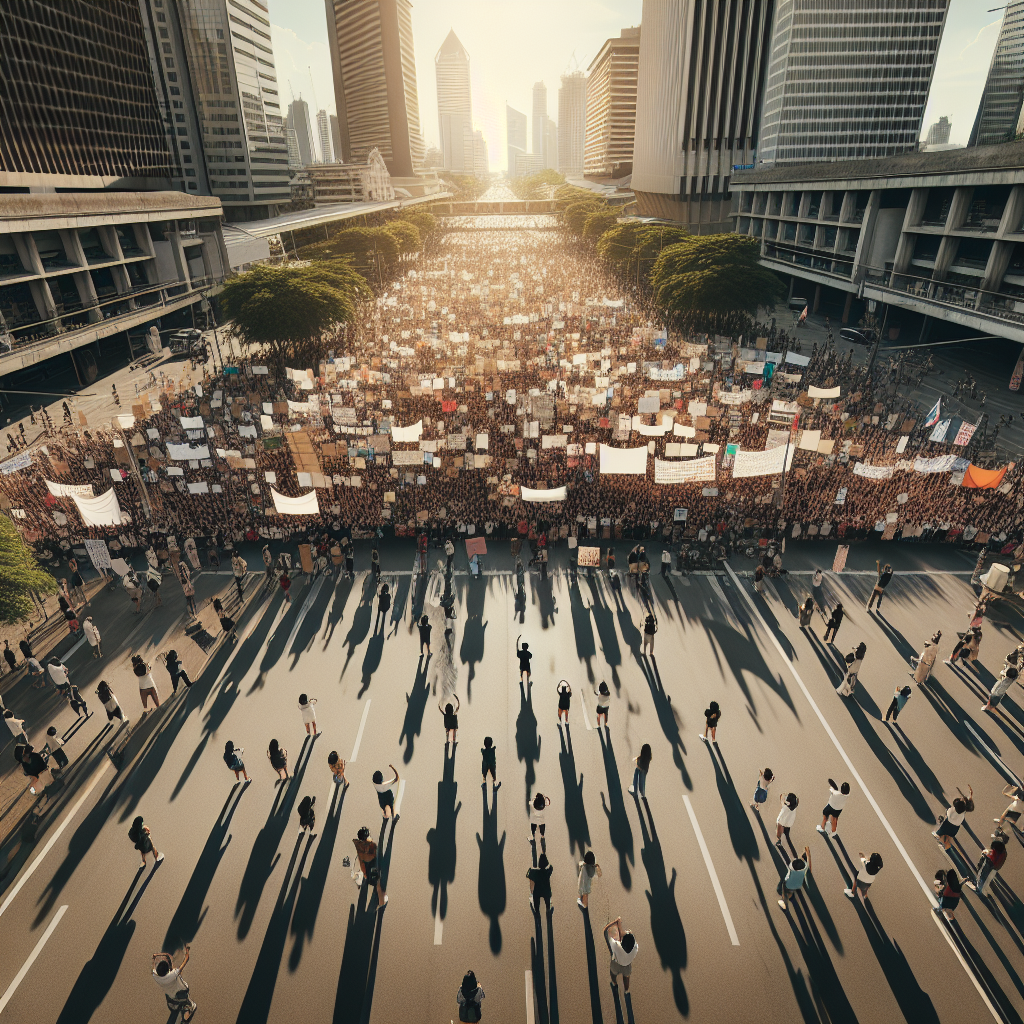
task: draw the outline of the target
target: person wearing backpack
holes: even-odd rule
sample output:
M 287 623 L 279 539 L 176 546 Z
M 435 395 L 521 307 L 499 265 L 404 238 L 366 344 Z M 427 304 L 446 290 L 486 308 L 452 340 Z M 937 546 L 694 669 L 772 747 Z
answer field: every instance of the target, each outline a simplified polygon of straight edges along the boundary
M 484 990 L 478 983 L 474 972 L 471 970 L 466 972 L 462 983 L 457 992 L 457 1002 L 459 1006 L 459 1022 L 480 1022 L 482 1015 L 482 1000 L 485 996 Z
M 643 630 L 643 654 L 649 654 L 653 659 L 654 649 L 654 637 L 658 628 L 657 621 L 653 613 L 648 613 L 645 619 Z

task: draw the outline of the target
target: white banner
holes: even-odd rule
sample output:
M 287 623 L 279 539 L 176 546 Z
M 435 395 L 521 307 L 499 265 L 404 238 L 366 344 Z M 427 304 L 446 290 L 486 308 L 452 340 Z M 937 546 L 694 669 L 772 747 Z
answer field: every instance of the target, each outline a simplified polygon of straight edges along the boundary
M 914 460 L 913 467 L 916 472 L 923 473 L 931 473 L 951 471 L 958 458 L 952 455 L 933 458 L 926 458 L 920 457 Z
M 673 426 L 673 432 L 674 436 L 691 438 L 695 436 L 696 432 L 695 427 L 675 423 Z
M 728 392 L 720 391 L 718 397 L 719 403 L 723 405 L 742 405 L 752 400 L 753 391 L 748 389 L 738 392 Z
M 319 413 L 319 401 L 316 399 L 312 399 L 306 402 L 296 402 L 289 400 L 287 402 L 289 414 L 315 414 Z
M 832 388 L 822 388 L 810 386 L 807 393 L 810 398 L 817 398 L 821 399 L 838 398 L 841 394 L 841 387 L 837 386 Z
M 798 446 L 801 450 L 817 451 L 820 440 L 821 430 L 801 430 Z
M 46 480 L 46 485 L 51 494 L 57 497 L 62 497 L 76 495 L 83 497 L 92 497 L 94 493 L 92 484 L 68 485 L 53 482 Z
M 391 435 L 394 442 L 418 442 L 422 434 L 422 420 L 411 426 L 405 427 L 400 427 L 396 425 L 392 427 Z
M 167 446 L 168 457 L 173 460 L 180 461 L 210 459 L 211 457 L 209 449 L 207 445 L 195 447 L 187 444 L 176 444 L 168 441 Z
M 892 477 L 894 472 L 894 466 L 874 466 L 866 464 L 862 462 L 858 462 L 854 466 L 853 470 L 854 474 L 869 479 L 877 480 L 888 479 Z
M 558 435 L 543 435 L 541 439 L 542 443 L 542 448 L 546 449 L 562 447 L 567 447 L 568 435 L 564 434 Z
M 478 433 L 476 436 L 475 446 L 477 450 L 487 451 L 489 442 L 489 435 L 486 433 Z
M 111 561 L 109 551 L 105 541 L 97 539 L 84 539 L 84 545 L 88 555 L 94 567 L 98 569 L 103 568 L 111 568 Z
M 644 436 L 660 437 L 668 433 L 674 427 L 674 417 L 672 413 L 662 415 L 661 424 L 651 426 L 643 424 L 640 416 L 633 416 L 631 424 L 631 428 Z
M 417 450 L 413 451 L 391 451 L 392 464 L 396 466 L 405 465 L 422 465 L 424 461 L 424 452 Z
M 90 498 L 71 495 L 77 507 L 85 526 L 99 526 L 120 525 L 122 521 L 121 512 L 114 489 L 112 488 L 99 497 Z
M 786 356 L 785 363 L 800 366 L 807 366 L 810 361 L 810 357 L 790 352 Z
M 736 454 L 732 472 L 733 479 L 738 478 L 773 475 L 782 473 L 784 464 L 786 469 L 790 468 L 796 451 L 795 446 L 790 445 L 759 451 L 740 451 Z M 788 449 L 788 460 L 785 458 Z
M 684 462 L 672 462 L 655 459 L 655 484 L 675 484 L 697 482 L 713 482 L 716 478 L 716 472 L 715 455 Z
M 190 494 L 202 494 L 209 493 L 209 484 L 205 481 L 199 481 L 201 482 L 189 483 L 187 484 L 188 490 Z
M 648 451 L 646 446 L 633 449 L 616 449 L 602 443 L 600 447 L 600 471 L 604 474 L 637 475 L 646 475 Z
M 313 490 L 298 498 L 290 498 L 280 494 L 275 489 L 271 488 L 271 492 L 277 513 L 284 515 L 314 515 L 319 514 L 319 506 L 316 491 Z
M 181 417 L 181 424 L 184 429 L 189 430 L 201 430 L 205 429 L 205 424 L 203 419 L 200 415 L 199 417 Z
M 565 501 L 567 494 L 567 486 L 562 486 L 557 488 L 545 490 L 537 490 L 521 486 L 520 495 L 523 501 L 546 503 Z

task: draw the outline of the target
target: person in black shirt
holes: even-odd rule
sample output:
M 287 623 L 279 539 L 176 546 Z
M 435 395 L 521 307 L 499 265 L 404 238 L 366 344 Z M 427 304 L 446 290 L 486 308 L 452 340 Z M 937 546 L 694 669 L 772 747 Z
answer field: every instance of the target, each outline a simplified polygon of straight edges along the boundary
M 876 560 L 876 569 L 878 573 L 878 577 L 868 601 L 867 606 L 867 610 L 871 610 L 873 604 L 877 601 L 877 605 L 880 610 L 881 600 L 885 590 L 893 575 L 893 571 L 890 564 L 886 563 L 882 568 L 880 561 Z
M 521 675 L 525 674 L 525 680 L 528 684 L 531 680 L 530 673 L 530 663 L 533 655 L 529 650 L 529 643 L 524 643 L 520 646 L 521 635 L 517 639 L 517 653 Z
M 419 636 L 421 647 L 421 658 L 425 654 L 428 659 L 430 656 L 430 637 L 432 628 L 427 615 L 424 614 L 418 624 Z
M 528 899 L 535 913 L 539 913 L 539 902 L 543 898 L 547 903 L 549 913 L 553 910 L 551 884 L 552 869 L 545 854 L 541 854 L 536 867 L 530 868 L 525 875 L 530 882 L 531 894 Z
M 391 606 L 391 597 L 388 585 L 385 583 L 381 587 L 378 597 L 378 609 L 374 627 L 374 635 L 382 626 L 386 626 L 387 614 Z
M 490 773 L 495 791 L 500 787 L 501 783 L 496 781 L 496 748 L 494 747 L 492 738 L 488 736 L 484 740 L 484 745 L 481 749 L 482 763 L 481 767 L 483 780 L 482 785 L 486 788 L 486 778 Z

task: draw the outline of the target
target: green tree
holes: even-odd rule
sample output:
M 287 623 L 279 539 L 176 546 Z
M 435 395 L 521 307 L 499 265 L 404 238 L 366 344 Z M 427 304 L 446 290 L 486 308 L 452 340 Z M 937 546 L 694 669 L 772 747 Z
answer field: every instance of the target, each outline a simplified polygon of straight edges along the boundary
M 545 169 L 535 174 L 520 178 L 513 179 L 509 182 L 509 186 L 515 195 L 522 200 L 544 200 L 550 197 L 552 189 L 564 184 L 565 177 L 552 169 Z
M 612 264 L 618 272 L 631 281 L 647 278 L 663 249 L 689 237 L 687 230 L 679 225 L 645 223 L 637 220 L 627 220 L 612 227 L 601 236 L 597 244 L 598 253 Z
M 442 172 L 446 190 L 452 193 L 454 202 L 474 202 L 490 187 L 490 182 L 472 175 L 456 174 L 449 172 Z
M 656 301 L 662 310 L 682 323 L 698 327 L 703 320 L 739 311 L 755 313 L 760 306 L 772 306 L 783 293 L 783 286 L 776 274 L 758 264 L 759 245 L 756 240 L 733 234 L 690 236 L 683 241 L 666 247 L 657 258 L 651 277 Z
M 387 223 L 382 230 L 391 235 L 397 243 L 400 255 L 404 256 L 413 254 L 421 250 L 421 237 L 417 227 L 408 221 L 396 219 Z
M 436 232 L 439 226 L 436 217 L 432 214 L 424 210 L 412 209 L 401 212 L 399 219 L 413 224 L 417 229 L 422 239 L 425 240 Z
M 583 237 L 591 239 L 598 239 L 607 231 L 616 225 L 619 216 L 616 212 L 606 209 L 600 209 L 589 215 L 584 222 Z
M 34 610 L 31 594 L 43 594 L 56 592 L 57 587 L 54 577 L 39 566 L 33 554 L 22 538 L 11 519 L 0 514 L 0 622 L 12 625 L 30 616 Z
M 557 209 L 563 212 L 570 203 L 595 198 L 597 194 L 592 191 L 569 183 L 565 183 L 554 190 L 553 197 Z
M 570 203 L 565 209 L 563 216 L 564 223 L 571 233 L 578 236 L 582 235 L 587 218 L 593 214 L 605 211 L 605 206 L 601 201 L 594 198 L 590 198 Z
M 349 258 L 354 268 L 375 288 L 382 287 L 386 278 L 398 263 L 400 255 L 398 243 L 394 235 L 381 228 L 352 227 L 338 232 L 328 243 L 324 243 L 324 252 L 331 256 Z
M 224 315 L 232 320 L 232 331 L 245 347 L 263 352 L 280 369 L 288 362 L 304 367 L 315 366 L 330 346 L 323 338 L 324 332 L 355 319 L 358 300 L 372 295 L 364 279 L 347 260 L 335 259 L 303 267 L 282 266 L 278 267 L 260 266 L 226 281 L 220 297 Z

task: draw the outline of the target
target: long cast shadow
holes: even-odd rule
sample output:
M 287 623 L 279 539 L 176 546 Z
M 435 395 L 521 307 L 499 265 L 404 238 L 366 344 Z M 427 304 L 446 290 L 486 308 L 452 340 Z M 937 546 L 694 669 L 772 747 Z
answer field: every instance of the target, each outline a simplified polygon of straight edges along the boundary
M 587 677 L 590 682 L 594 682 L 594 672 L 592 663 L 597 651 L 590 608 L 584 603 L 577 579 L 572 576 L 569 588 L 570 608 L 574 632 L 576 648 L 578 658 L 586 664 Z
M 448 898 L 448 887 L 455 879 L 457 856 L 456 833 L 456 819 L 462 803 L 457 803 L 457 784 L 454 776 L 456 745 L 452 747 L 450 758 L 448 753 L 449 747 L 446 742 L 442 780 L 438 781 L 438 796 L 435 826 L 427 832 L 426 839 L 429 847 L 428 866 L 428 878 L 433 890 L 431 904 L 431 915 L 439 914 L 441 919 L 446 918 Z
M 490 919 L 489 938 L 491 952 L 496 956 L 502 951 L 502 934 L 499 920 L 506 907 L 506 880 L 503 856 L 506 835 L 504 831 L 499 842 L 497 834 L 497 790 L 493 794 L 490 812 L 487 806 L 487 785 L 482 783 L 483 809 L 482 834 L 476 834 L 479 850 L 478 899 L 481 911 Z
M 558 725 L 561 749 L 559 760 L 565 797 L 565 818 L 568 832 L 570 851 L 578 846 L 581 860 L 587 849 L 592 845 L 583 797 L 583 773 L 576 779 L 576 769 L 569 726 Z
M 534 993 L 537 1009 L 537 1018 L 538 1024 L 553 1024 L 553 1020 L 549 1012 L 549 1006 L 545 973 L 544 948 L 543 930 L 540 913 L 534 912 L 535 934 L 530 939 L 531 953 L 531 964 Z M 549 908 L 546 914 L 550 920 L 551 913 Z M 544 907 L 545 903 L 541 901 L 540 906 Z
M 351 625 L 344 641 L 347 650 L 345 659 L 340 676 L 343 676 L 358 646 L 369 636 L 374 613 L 374 598 L 376 590 L 372 575 L 368 575 L 363 582 L 359 602 L 353 614 Z
M 354 586 L 354 581 L 346 578 L 337 584 L 333 591 L 334 597 L 330 612 L 327 618 L 327 622 L 322 635 L 324 640 L 322 649 L 326 650 L 332 639 L 335 631 L 343 617 L 348 598 Z
M 340 968 L 332 1024 L 356 1024 L 361 1020 L 363 1003 L 369 987 L 368 983 L 376 920 L 379 915 L 376 908 L 372 911 L 367 907 L 369 894 L 373 889 L 364 882 L 356 899 L 349 907 L 345 943 Z
M 622 664 L 622 654 L 615 625 L 615 612 L 607 605 L 599 580 L 591 576 L 588 580 L 591 597 L 591 606 L 590 610 L 600 643 L 602 656 L 611 670 L 612 682 L 617 694 L 621 686 L 619 669 Z
M 662 683 L 656 660 L 644 658 L 641 665 L 649 685 L 657 716 L 663 732 L 672 749 L 673 762 L 680 771 L 682 780 L 687 789 L 692 790 L 693 785 L 685 763 L 686 749 L 682 739 L 680 717 Z
M 301 655 L 310 651 L 321 629 L 332 594 L 334 579 L 330 576 L 322 576 L 319 588 L 297 631 L 289 652 L 292 658 L 288 671 L 293 671 L 298 665 Z
M 635 864 L 634 842 L 630 819 L 625 807 L 621 782 L 610 735 L 606 735 L 606 730 L 598 729 L 601 744 L 608 790 L 607 802 L 603 793 L 601 795 L 603 809 L 608 821 L 610 840 L 619 857 L 620 882 L 627 891 L 631 889 L 631 876 L 630 867 Z
M 461 663 L 469 665 L 466 691 L 468 701 L 471 697 L 471 686 L 476 674 L 476 666 L 483 661 L 487 622 L 483 621 L 482 617 L 489 584 L 486 580 L 475 580 L 465 589 L 465 598 L 466 619 L 464 624 L 460 649 Z
M 539 760 L 541 745 L 541 738 L 538 733 L 538 722 L 532 706 L 532 685 L 524 684 L 520 675 L 520 688 L 521 704 L 516 723 L 516 743 L 518 760 L 525 763 L 526 805 L 528 809 L 532 794 L 532 787 L 536 780 L 534 764 Z
M 590 918 L 589 910 L 583 910 L 585 944 L 587 957 L 588 981 L 592 1019 L 592 1024 L 603 1024 L 600 985 L 594 936 Z
M 727 819 L 727 825 L 736 857 L 752 860 L 759 860 L 760 849 L 747 812 L 747 806 L 737 790 L 733 781 L 726 762 L 717 744 L 707 744 L 716 775 L 716 781 Z
M 367 691 L 371 684 L 373 674 L 379 667 L 381 662 L 385 640 L 385 634 L 383 630 L 372 636 L 367 644 L 361 668 L 361 687 L 357 694 L 357 699 L 361 698 Z
M 421 734 L 423 717 L 430 693 L 427 671 L 429 659 L 424 660 L 421 655 L 411 693 L 406 694 L 407 707 L 399 742 L 405 740 L 406 746 L 403 756 L 403 762 L 407 764 L 412 760 L 415 738 Z

